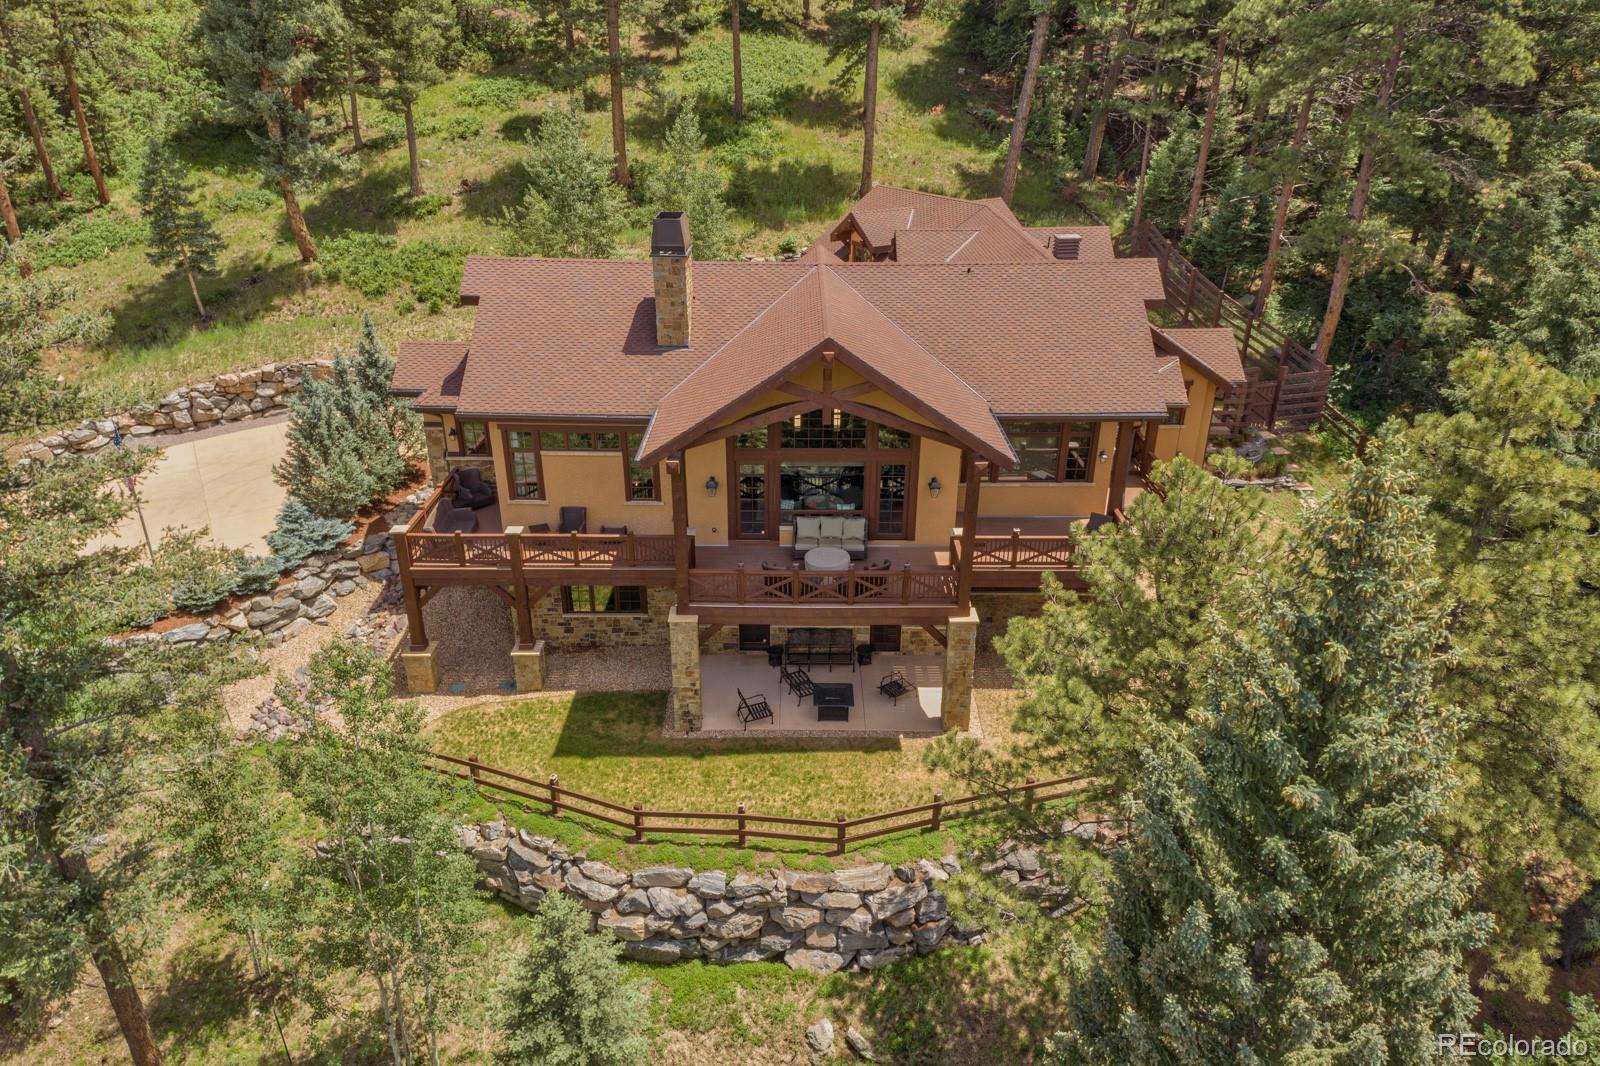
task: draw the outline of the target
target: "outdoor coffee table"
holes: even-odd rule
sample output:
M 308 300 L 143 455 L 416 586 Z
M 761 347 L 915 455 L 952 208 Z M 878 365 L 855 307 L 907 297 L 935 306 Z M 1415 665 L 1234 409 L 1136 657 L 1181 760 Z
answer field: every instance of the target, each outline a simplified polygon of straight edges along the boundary
M 807 570 L 816 571 L 845 571 L 849 569 L 850 557 L 846 549 L 830 546 L 821 546 L 807 551 L 804 555 L 804 562 Z
M 813 687 L 813 702 L 817 708 L 817 721 L 848 721 L 850 710 L 854 702 L 854 686 L 850 683 L 815 683 Z

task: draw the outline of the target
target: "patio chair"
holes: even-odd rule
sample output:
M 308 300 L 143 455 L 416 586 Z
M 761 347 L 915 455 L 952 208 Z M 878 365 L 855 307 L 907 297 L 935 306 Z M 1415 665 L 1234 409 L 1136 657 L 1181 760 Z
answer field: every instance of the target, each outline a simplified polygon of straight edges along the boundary
M 893 705 L 897 707 L 898 698 L 913 691 L 913 687 L 906 678 L 901 670 L 897 669 L 883 677 L 878 686 L 879 693 L 890 698 Z
M 460 467 L 455 472 L 457 490 L 454 495 L 455 506 L 477 510 L 493 505 L 497 500 L 497 492 L 495 486 L 485 481 L 480 470 L 473 467 Z
M 790 568 L 789 566 L 764 560 L 760 563 L 762 571 L 781 572 L 787 572 Z
M 476 532 L 478 528 L 477 514 L 470 508 L 453 506 L 447 502 L 441 500 L 433 522 L 433 531 L 441 533 L 467 533 Z
M 780 679 L 793 695 L 802 698 L 812 695 L 814 690 L 814 685 L 807 672 L 802 668 L 785 666 L 780 671 Z
M 739 698 L 739 703 L 737 714 L 743 728 L 747 729 L 749 724 L 754 721 L 767 720 L 773 719 L 773 713 L 763 694 L 758 694 L 753 697 L 746 697 L 742 692 L 736 688 Z
M 1089 515 L 1086 525 L 1086 532 L 1092 533 L 1105 525 L 1114 523 L 1114 519 L 1108 514 L 1097 512 Z
M 601 525 L 601 532 L 603 535 L 626 536 L 629 528 L 625 525 L 613 526 Z
M 530 533 L 546 533 L 550 532 L 550 527 L 548 523 L 540 523 L 531 525 L 525 527 L 525 532 Z
M 883 559 L 875 562 L 865 563 L 859 568 L 863 572 L 887 571 L 891 569 L 893 564 L 891 559 Z
M 561 507 L 559 513 L 560 522 L 557 532 L 565 534 L 570 533 L 586 533 L 586 507 Z

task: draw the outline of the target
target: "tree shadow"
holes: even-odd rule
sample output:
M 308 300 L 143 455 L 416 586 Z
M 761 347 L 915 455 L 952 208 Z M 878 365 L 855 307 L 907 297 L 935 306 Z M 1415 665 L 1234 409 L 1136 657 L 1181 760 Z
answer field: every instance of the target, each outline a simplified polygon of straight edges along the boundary
M 542 114 L 529 111 L 523 111 L 509 117 L 500 124 L 500 134 L 506 141 L 520 145 L 525 144 L 537 135 L 542 123 Z
M 257 319 L 286 301 L 304 293 L 312 281 L 296 260 L 268 268 L 259 261 L 240 261 L 217 275 L 197 279 L 202 297 L 212 318 L 205 322 L 198 321 L 186 278 L 181 274 L 165 274 L 124 298 L 111 312 L 111 329 L 99 348 L 109 352 L 173 342 L 197 331 L 224 324 L 243 324 Z
M 729 189 L 729 203 L 763 228 L 781 229 L 806 224 L 819 217 L 834 217 L 842 215 L 856 189 L 857 176 L 830 163 L 781 160 L 767 163 L 740 162 L 735 167 Z
M 971 147 L 986 149 L 995 146 L 997 135 L 965 111 L 968 104 L 980 100 L 993 107 L 1010 111 L 1010 101 L 999 99 L 990 94 L 974 93 L 959 84 L 957 70 L 964 62 L 970 63 L 951 42 L 945 40 L 932 49 L 926 58 L 895 69 L 887 81 L 888 90 L 909 109 L 929 114 L 940 109 L 932 124 L 933 130 L 941 139 Z
M 397 230 L 401 218 L 387 207 L 395 198 L 404 196 L 409 186 L 407 163 L 403 160 L 374 167 L 362 174 L 354 183 L 329 187 L 313 202 L 304 205 L 305 222 L 316 239 L 352 232 L 394 234 Z M 285 217 L 281 219 L 278 230 L 281 240 L 292 243 L 293 237 Z
M 240 127 L 216 122 L 199 122 L 174 134 L 171 143 L 177 155 L 190 168 L 245 181 L 258 181 L 260 174 L 259 156 L 246 131 Z
M 503 164 L 487 177 L 465 181 L 457 191 L 456 198 L 463 216 L 497 222 L 501 220 L 505 211 L 519 204 L 528 183 L 528 171 L 520 160 Z
M 830 84 L 822 88 L 808 84 L 796 86 L 784 96 L 783 114 L 788 121 L 807 128 L 836 129 L 853 127 L 861 123 L 863 102 L 859 91 Z
M 153 1031 L 171 1035 L 178 1048 L 207 1046 L 227 1039 L 232 1029 L 248 1018 L 252 1024 L 270 1023 L 262 990 L 256 987 L 242 952 L 235 949 L 222 950 L 218 939 L 208 939 L 182 947 L 167 963 L 164 983 L 153 990 L 146 1000 Z

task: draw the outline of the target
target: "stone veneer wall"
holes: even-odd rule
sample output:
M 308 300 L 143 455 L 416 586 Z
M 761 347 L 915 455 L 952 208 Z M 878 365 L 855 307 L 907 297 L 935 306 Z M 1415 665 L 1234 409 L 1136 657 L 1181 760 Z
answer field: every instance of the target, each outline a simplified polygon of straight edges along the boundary
M 675 601 L 675 590 L 662 587 L 645 587 L 646 609 L 645 614 L 564 613 L 561 588 L 557 587 L 549 591 L 531 611 L 535 640 L 542 640 L 550 650 L 572 650 L 590 648 L 664 645 L 668 644 L 667 617 Z
M 1044 598 L 1038 593 L 1008 592 L 1004 593 L 974 593 L 972 599 L 974 609 L 978 612 L 980 623 L 986 626 L 998 626 L 1003 633 L 1005 623 L 1009 618 L 1018 616 L 1031 617 L 1039 615 Z
M 283 412 L 307 375 L 326 380 L 333 368 L 331 359 L 269 364 L 248 370 L 218 375 L 214 378 L 178 388 L 154 403 L 141 404 L 123 412 L 84 421 L 74 428 L 45 436 L 21 446 L 21 458 L 43 462 L 68 454 L 92 454 L 110 445 L 113 433 L 134 438 L 185 433 L 217 424 L 248 420 Z
M 697 958 L 722 964 L 780 959 L 792 968 L 828 973 L 843 969 L 870 970 L 944 946 L 982 944 L 985 935 L 978 927 L 953 920 L 940 885 L 960 868 L 955 858 L 895 866 L 877 863 L 827 872 L 776 870 L 762 875 L 740 873 L 730 879 L 722 870 L 699 873 L 684 867 L 654 867 L 627 873 L 569 850 L 559 843 L 498 822 L 460 828 L 460 844 L 478 863 L 482 884 L 512 903 L 531 911 L 550 890 L 569 894 L 593 914 L 591 932 L 608 933 L 623 941 L 627 957 L 661 963 Z

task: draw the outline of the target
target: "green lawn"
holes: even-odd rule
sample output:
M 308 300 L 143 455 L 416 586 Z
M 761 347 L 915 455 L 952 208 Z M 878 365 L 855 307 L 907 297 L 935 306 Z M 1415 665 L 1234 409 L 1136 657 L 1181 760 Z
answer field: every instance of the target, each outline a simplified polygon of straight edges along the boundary
M 135 160 L 113 160 L 112 205 L 84 223 L 85 202 L 47 206 L 33 176 L 14 187 L 30 246 L 58 261 L 40 274 L 75 286 L 80 307 L 102 310 L 111 318 L 110 336 L 93 346 L 54 353 L 51 367 L 93 387 L 104 409 L 154 397 L 181 383 L 267 361 L 322 357 L 351 342 L 362 310 L 371 310 L 386 342 L 417 337 L 458 339 L 470 332 L 471 310 L 450 308 L 431 313 L 402 285 L 375 297 L 299 264 L 276 197 L 261 188 L 250 143 L 242 131 L 216 127 L 189 131 L 178 141 L 179 154 L 193 170 L 200 201 L 228 243 L 217 276 L 201 283 L 213 321 L 197 324 L 184 282 L 165 277 L 145 260 L 139 225 L 130 225 Z M 715 28 L 687 47 L 682 61 L 660 53 L 661 82 L 654 93 L 630 89 L 626 96 L 630 155 L 636 167 L 648 167 L 662 147 L 672 98 L 710 93 L 702 118 L 711 152 L 727 173 L 740 254 L 772 256 L 784 236 L 806 244 L 850 204 L 860 172 L 859 86 L 834 88 L 821 41 L 746 34 L 746 96 L 766 93 L 778 102 L 768 116 L 734 122 L 716 92 L 726 78 L 727 37 Z M 406 201 L 406 155 L 397 120 L 370 100 L 362 107 L 370 145 L 346 156 L 347 172 L 301 196 L 309 223 L 323 249 L 356 233 L 392 237 L 401 248 L 430 240 L 455 264 L 465 254 L 502 252 L 502 212 L 521 196 L 523 143 L 544 108 L 560 101 L 531 70 L 512 65 L 481 75 L 462 75 L 427 90 L 417 108 L 427 202 L 419 210 Z M 883 57 L 876 181 L 962 196 L 994 195 L 1006 133 L 966 109 L 1008 110 L 1010 102 L 943 43 L 945 26 L 927 19 L 912 24 L 912 46 Z M 1061 197 L 1052 169 L 1031 158 L 1023 166 L 1016 211 L 1031 226 L 1087 220 Z M 609 149 L 609 123 L 603 81 L 596 79 L 585 93 L 591 143 Z M 647 239 L 647 206 L 634 205 L 624 237 L 623 255 L 644 255 Z M 330 134 L 347 147 L 348 134 Z

